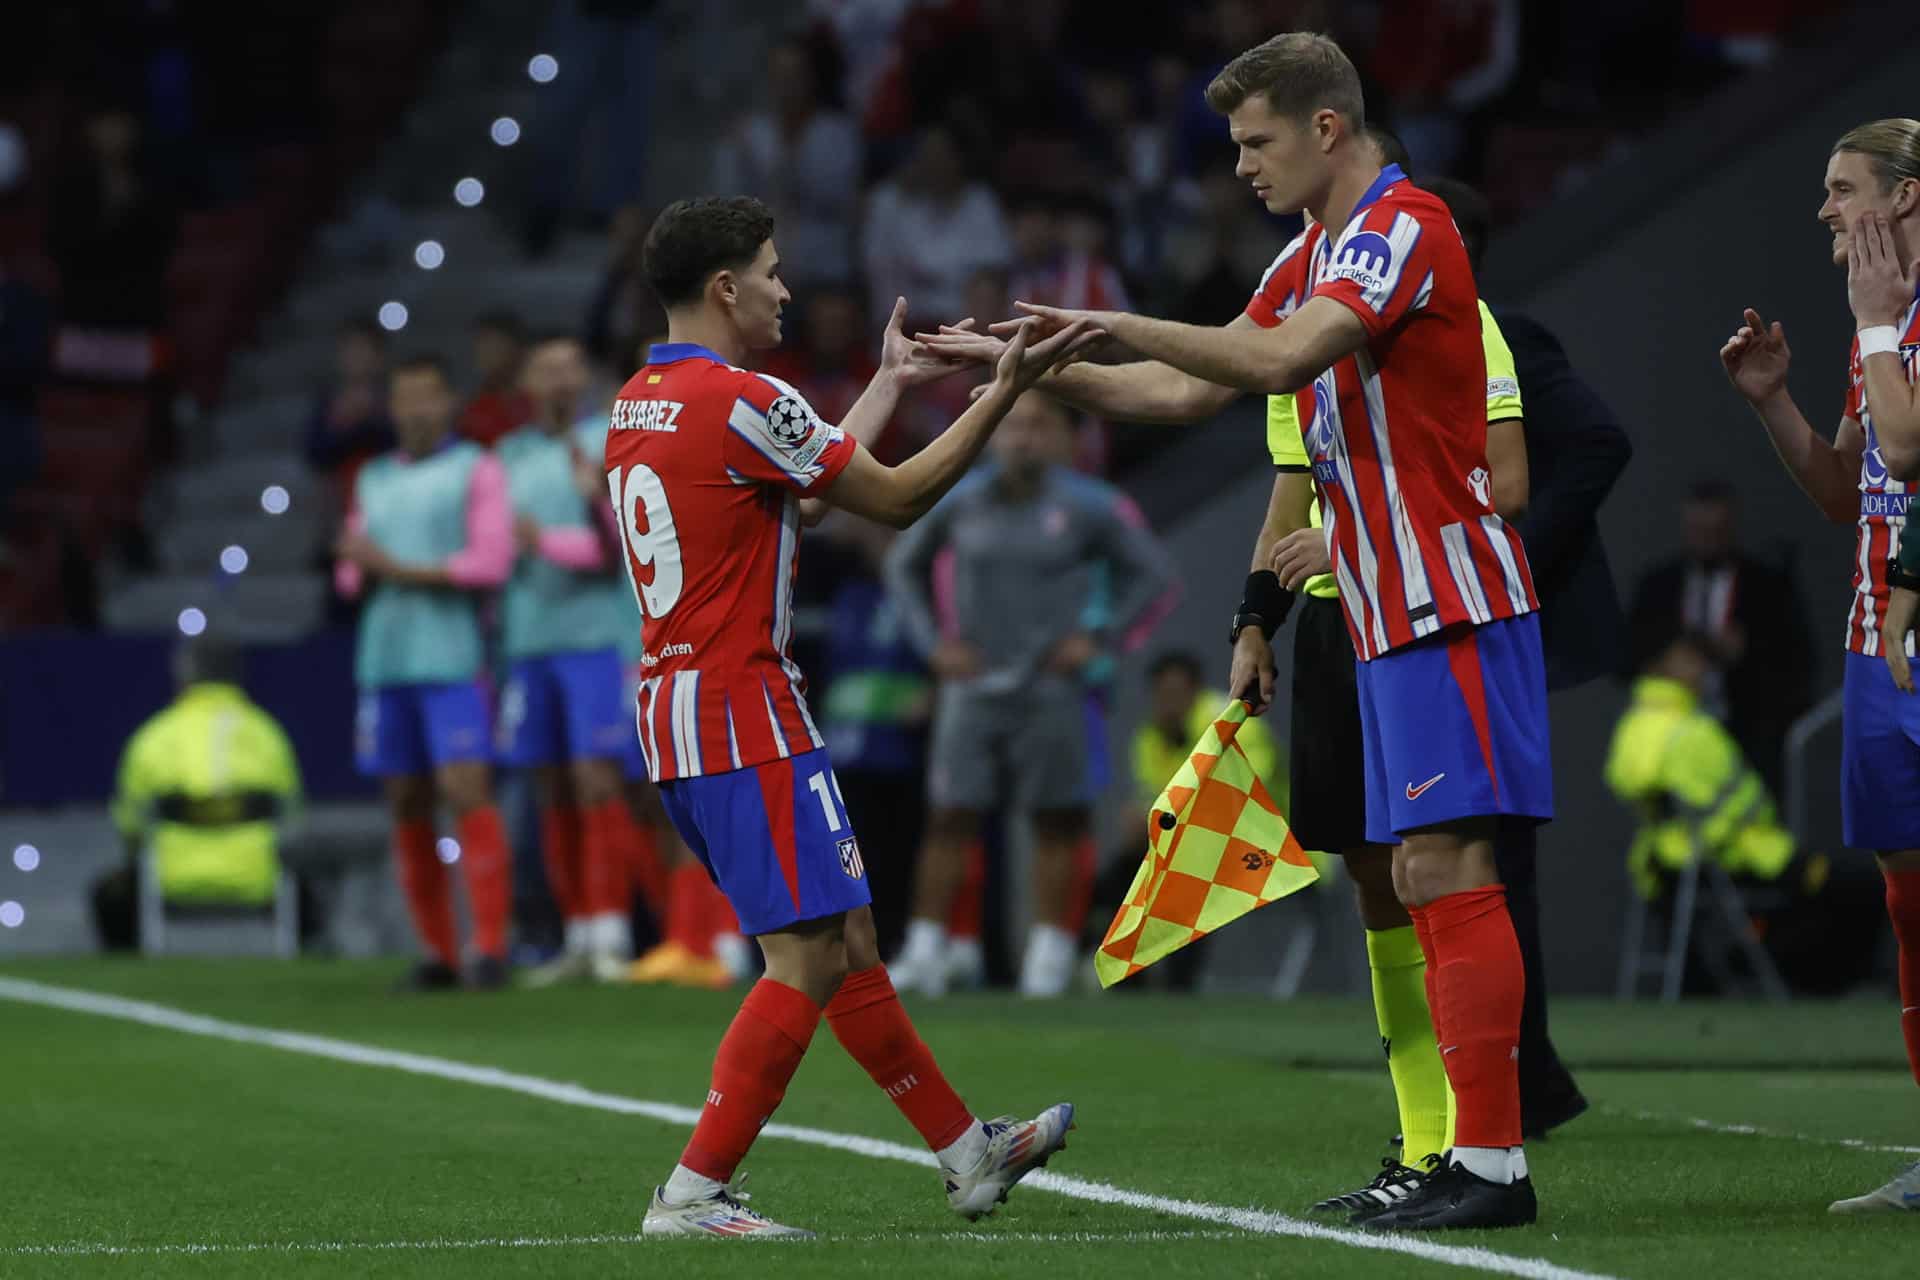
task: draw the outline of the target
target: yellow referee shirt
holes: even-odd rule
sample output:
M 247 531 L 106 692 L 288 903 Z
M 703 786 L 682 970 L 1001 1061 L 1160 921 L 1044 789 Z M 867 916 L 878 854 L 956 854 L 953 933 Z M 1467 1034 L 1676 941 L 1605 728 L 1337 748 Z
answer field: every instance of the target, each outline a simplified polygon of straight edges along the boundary
M 1521 393 L 1512 353 L 1484 299 L 1479 302 L 1487 377 L 1487 422 L 1492 423 L 1524 417 Z M 1274 465 L 1278 468 L 1306 470 L 1309 466 L 1293 394 L 1269 396 L 1267 403 L 1267 444 Z M 1332 574 L 1320 574 L 1309 579 L 1303 588 L 1307 594 L 1321 598 L 1337 598 L 1338 590 Z M 1322 528 L 1321 504 L 1315 501 L 1310 510 L 1311 527 Z

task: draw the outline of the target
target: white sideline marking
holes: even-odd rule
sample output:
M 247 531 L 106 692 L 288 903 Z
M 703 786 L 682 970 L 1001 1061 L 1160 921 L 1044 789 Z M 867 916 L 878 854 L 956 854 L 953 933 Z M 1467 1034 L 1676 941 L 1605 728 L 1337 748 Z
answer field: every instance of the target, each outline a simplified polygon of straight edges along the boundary
M 1617 1112 L 1642 1121 L 1682 1125 L 1691 1129 L 1725 1135 L 1748 1136 L 1834 1146 L 1877 1153 L 1911 1155 L 1920 1153 L 1920 1146 L 1881 1144 L 1857 1138 L 1837 1138 L 1769 1128 L 1750 1124 L 1718 1122 L 1699 1117 L 1683 1116 L 1642 1110 L 1634 1111 L 1621 1110 Z
M 0 1256 L 69 1257 L 144 1256 L 203 1256 L 229 1254 L 336 1254 L 366 1252 L 565 1248 L 639 1244 L 645 1238 L 638 1233 L 567 1236 L 535 1236 L 369 1241 L 185 1243 L 133 1246 L 80 1242 L 0 1248 Z M 1080 1232 L 878 1232 L 833 1237 L 835 1243 L 873 1243 L 952 1242 L 985 1245 L 1155 1243 L 1246 1238 L 1244 1231 L 1184 1231 Z
M 210 1038 L 273 1048 L 308 1056 L 495 1088 L 556 1103 L 654 1119 L 683 1127 L 693 1125 L 699 1113 L 691 1108 L 603 1093 L 580 1086 L 512 1072 L 320 1036 L 233 1023 L 148 1002 L 0 976 L 0 999 L 119 1019 Z M 1128 1207 L 1268 1235 L 1306 1239 L 1410 1256 L 1431 1262 L 1535 1280 L 1614 1280 L 1604 1275 L 1560 1266 L 1543 1259 L 1506 1255 L 1482 1247 L 1441 1245 L 1424 1238 L 1328 1227 L 1271 1211 L 1165 1197 L 1039 1170 L 1021 1185 L 1084 1201 Z M 762 1136 L 934 1168 L 936 1158 L 926 1150 L 877 1139 L 799 1126 L 768 1124 Z

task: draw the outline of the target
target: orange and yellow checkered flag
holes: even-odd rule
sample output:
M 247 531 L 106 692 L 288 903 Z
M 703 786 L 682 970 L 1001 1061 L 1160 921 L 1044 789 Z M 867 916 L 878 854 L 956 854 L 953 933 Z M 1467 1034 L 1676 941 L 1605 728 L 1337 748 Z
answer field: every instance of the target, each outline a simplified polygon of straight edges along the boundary
M 1248 705 L 1236 698 L 1216 718 L 1186 763 L 1154 803 L 1148 818 L 1149 848 L 1124 902 L 1094 957 L 1101 986 L 1108 987 L 1253 910 L 1314 883 L 1319 877 L 1246 755 L 1233 739 L 1248 715 Z

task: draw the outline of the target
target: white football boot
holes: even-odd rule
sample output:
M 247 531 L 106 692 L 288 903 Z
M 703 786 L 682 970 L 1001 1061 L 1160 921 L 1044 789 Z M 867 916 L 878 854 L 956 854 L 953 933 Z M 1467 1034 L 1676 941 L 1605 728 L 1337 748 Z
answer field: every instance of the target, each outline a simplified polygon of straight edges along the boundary
M 971 1170 L 942 1169 L 950 1208 L 971 1222 L 992 1213 L 1021 1179 L 1044 1165 L 1055 1153 L 1065 1148 L 1067 1132 L 1074 1127 L 1075 1108 L 1070 1102 L 1053 1105 L 1030 1122 L 1004 1117 L 985 1123 L 989 1146 Z
M 1842 1215 L 1899 1212 L 1920 1212 L 1920 1162 L 1916 1162 L 1899 1173 L 1885 1185 L 1860 1196 L 1834 1202 L 1830 1207 L 1830 1213 Z
M 664 1187 L 656 1189 L 642 1224 L 642 1235 L 648 1237 L 692 1237 L 764 1239 L 815 1239 L 814 1233 L 775 1222 L 747 1207 L 736 1183 L 684 1204 L 671 1204 L 664 1199 Z

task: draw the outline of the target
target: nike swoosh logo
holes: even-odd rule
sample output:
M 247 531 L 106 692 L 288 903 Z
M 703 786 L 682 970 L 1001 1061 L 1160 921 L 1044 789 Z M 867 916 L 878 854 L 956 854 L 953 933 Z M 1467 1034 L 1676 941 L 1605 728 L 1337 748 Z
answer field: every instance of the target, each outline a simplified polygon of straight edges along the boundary
M 1406 799 L 1410 801 L 1416 800 L 1428 790 L 1444 778 L 1446 774 L 1442 772 L 1416 786 L 1410 783 L 1406 785 L 1405 792 Z
M 1905 1007 L 1902 1011 L 1903 1016 L 1909 1014 L 1920 1012 L 1920 1006 Z

